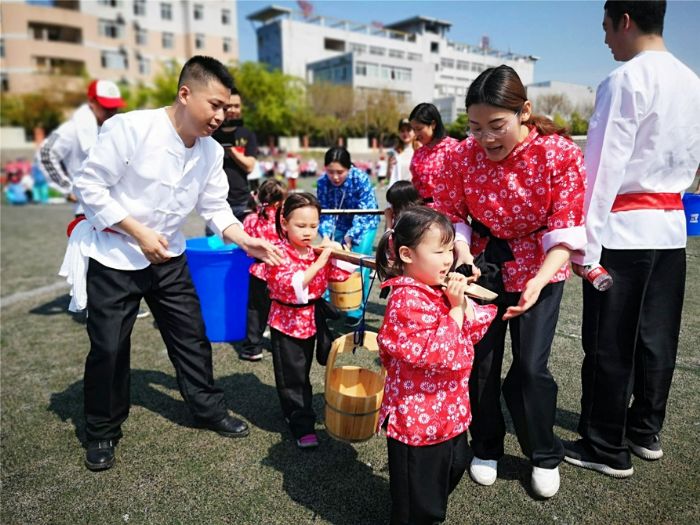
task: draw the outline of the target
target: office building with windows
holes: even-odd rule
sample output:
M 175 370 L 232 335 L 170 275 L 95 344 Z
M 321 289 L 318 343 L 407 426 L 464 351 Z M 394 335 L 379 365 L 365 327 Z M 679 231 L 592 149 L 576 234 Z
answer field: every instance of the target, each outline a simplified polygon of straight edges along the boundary
M 359 23 L 327 17 L 301 13 L 284 7 L 270 6 L 249 15 L 248 19 L 256 25 L 258 60 L 311 83 L 323 81 L 349 85 L 361 93 L 387 89 L 409 105 L 429 101 L 439 104 L 446 122 L 452 122 L 463 109 L 464 97 L 469 84 L 486 68 L 503 64 L 509 65 L 517 71 L 526 85 L 533 82 L 536 57 L 490 49 L 487 38 L 478 46 L 454 42 L 446 37 L 452 23 L 442 20 L 420 16 L 385 25 Z
M 3 0 L 0 4 L 0 62 L 2 90 L 17 93 L 35 91 L 59 84 L 70 88 L 84 84 L 83 76 L 130 83 L 139 82 L 148 83 L 159 70 L 160 64 L 175 60 L 182 62 L 196 54 L 212 55 L 226 63 L 238 60 L 237 0 L 86 0 L 21 1 Z

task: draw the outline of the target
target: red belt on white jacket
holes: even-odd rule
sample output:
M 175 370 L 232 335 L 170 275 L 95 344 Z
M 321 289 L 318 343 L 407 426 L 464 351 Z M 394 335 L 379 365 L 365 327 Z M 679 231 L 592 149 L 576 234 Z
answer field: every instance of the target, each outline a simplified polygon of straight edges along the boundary
M 683 210 L 684 208 L 680 193 L 628 193 L 626 194 L 620 194 L 616 197 L 612 207 L 612 212 L 652 209 L 663 210 Z

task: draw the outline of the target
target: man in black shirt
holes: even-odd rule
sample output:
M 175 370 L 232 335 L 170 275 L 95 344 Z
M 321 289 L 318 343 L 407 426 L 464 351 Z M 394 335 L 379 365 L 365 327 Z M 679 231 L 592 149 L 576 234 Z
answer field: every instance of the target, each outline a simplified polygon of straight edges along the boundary
M 255 134 L 243 125 L 242 114 L 242 103 L 240 94 L 235 87 L 231 90 L 230 105 L 226 113 L 226 119 L 219 129 L 211 136 L 224 147 L 226 153 L 224 157 L 224 170 L 228 178 L 229 188 L 227 200 L 235 216 L 241 221 L 250 211 L 248 204 L 250 197 L 250 190 L 247 178 L 248 174 L 252 172 L 255 167 L 258 148 Z

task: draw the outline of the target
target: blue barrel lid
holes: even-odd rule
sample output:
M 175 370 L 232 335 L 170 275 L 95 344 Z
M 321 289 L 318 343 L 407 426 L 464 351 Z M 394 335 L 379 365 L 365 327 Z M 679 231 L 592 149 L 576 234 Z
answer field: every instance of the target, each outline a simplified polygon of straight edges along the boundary
M 215 235 L 215 236 L 191 238 L 186 240 L 186 250 L 196 252 L 231 252 L 239 248 L 239 246 L 233 243 L 225 244 L 221 238 Z

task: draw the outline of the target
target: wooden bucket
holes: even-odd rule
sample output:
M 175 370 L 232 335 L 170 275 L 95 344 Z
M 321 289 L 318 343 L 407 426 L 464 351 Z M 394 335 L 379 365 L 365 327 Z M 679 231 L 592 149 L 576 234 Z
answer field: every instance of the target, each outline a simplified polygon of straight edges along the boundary
M 336 358 L 343 353 L 352 353 L 355 346 L 353 342 L 353 332 L 340 337 L 333 342 L 326 368 L 325 391 L 325 423 L 328 434 L 339 440 L 349 442 L 359 442 L 369 440 L 375 432 L 383 396 L 384 384 L 386 373 L 382 366 L 378 372 L 357 366 L 343 366 L 335 367 Z M 373 332 L 365 332 L 364 347 L 357 347 L 356 351 L 378 353 L 377 334 Z
M 336 308 L 342 311 L 351 311 L 360 308 L 362 301 L 362 278 L 360 272 L 354 272 L 346 281 L 340 282 L 330 282 L 329 287 L 331 302 Z

